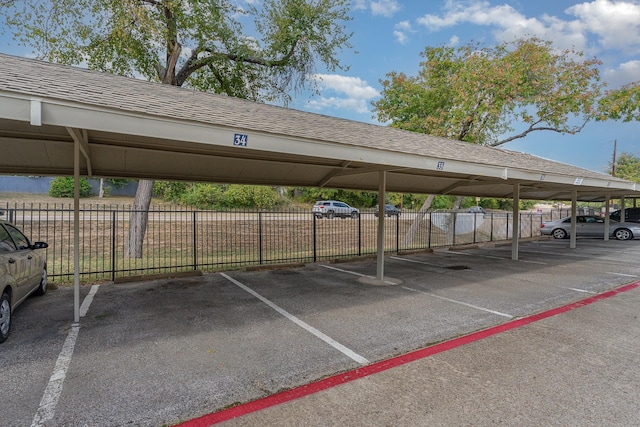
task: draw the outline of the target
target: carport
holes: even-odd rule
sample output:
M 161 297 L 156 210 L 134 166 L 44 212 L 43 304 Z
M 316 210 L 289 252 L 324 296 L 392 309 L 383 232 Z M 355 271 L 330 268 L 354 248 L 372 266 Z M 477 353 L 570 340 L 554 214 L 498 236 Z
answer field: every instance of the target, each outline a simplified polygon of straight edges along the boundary
M 543 200 L 572 200 L 573 231 L 577 201 L 605 201 L 613 198 L 640 197 L 640 188 L 634 183 L 591 171 L 521 153 L 481 146 L 369 124 L 315 114 L 76 68 L 0 54 L 0 139 L 3 154 L 0 158 L 0 173 L 30 175 L 74 175 L 77 181 L 80 175 L 267 185 L 328 187 L 378 191 L 379 200 L 385 201 L 385 191 L 443 194 L 514 199 L 512 259 L 518 260 L 518 201 L 522 199 Z M 75 322 L 79 322 L 78 235 L 78 200 L 76 196 L 75 239 Z M 383 245 L 384 217 L 378 216 L 378 256 L 376 282 L 384 281 Z M 569 245 L 575 249 L 575 232 Z

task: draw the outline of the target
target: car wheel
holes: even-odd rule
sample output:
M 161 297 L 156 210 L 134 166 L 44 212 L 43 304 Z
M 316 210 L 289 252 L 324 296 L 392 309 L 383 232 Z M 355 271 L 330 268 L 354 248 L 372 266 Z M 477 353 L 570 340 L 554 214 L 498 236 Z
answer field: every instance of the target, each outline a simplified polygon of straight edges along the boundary
M 351 214 L 351 218 L 354 219 L 358 219 L 359 217 L 359 216 L 358 212 L 352 212 Z
M 617 229 L 614 233 L 615 238 L 619 240 L 629 240 L 633 238 L 633 234 L 632 233 L 629 229 L 626 229 L 622 228 L 624 229 Z
M 43 295 L 46 293 L 48 284 L 46 265 L 45 265 L 42 272 L 40 284 L 35 292 L 36 295 Z
M 565 230 L 561 229 L 556 229 L 554 230 L 553 230 L 552 234 L 555 239 L 565 239 L 567 236 L 567 234 Z
M 11 323 L 11 306 L 9 296 L 5 291 L 0 298 L 0 343 L 4 342 L 8 337 L 10 329 Z
M 330 211 L 326 213 L 326 218 L 329 219 L 333 219 L 335 217 L 335 213 L 332 211 Z

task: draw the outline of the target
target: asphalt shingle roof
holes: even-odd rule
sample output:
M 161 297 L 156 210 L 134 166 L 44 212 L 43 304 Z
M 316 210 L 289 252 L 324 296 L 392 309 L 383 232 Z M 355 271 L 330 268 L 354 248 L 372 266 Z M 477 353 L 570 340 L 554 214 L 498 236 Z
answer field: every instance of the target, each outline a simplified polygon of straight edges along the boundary
M 0 54 L 0 91 L 7 91 L 81 104 L 207 124 L 325 142 L 387 150 L 471 163 L 528 170 L 544 173 L 621 181 L 607 175 L 527 154 L 497 148 L 487 147 L 401 130 L 389 127 L 353 121 L 203 92 L 78 68 Z

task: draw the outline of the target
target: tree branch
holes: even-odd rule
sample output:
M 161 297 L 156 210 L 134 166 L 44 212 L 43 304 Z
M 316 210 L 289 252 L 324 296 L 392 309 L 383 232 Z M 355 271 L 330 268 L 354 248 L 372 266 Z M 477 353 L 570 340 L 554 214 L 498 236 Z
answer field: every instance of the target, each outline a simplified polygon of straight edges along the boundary
M 263 66 L 268 68 L 286 66 L 294 54 L 297 43 L 297 41 L 292 44 L 290 51 L 281 58 L 277 60 L 267 60 L 262 58 L 246 56 L 246 57 L 232 53 L 215 52 L 213 49 L 205 47 L 199 47 L 193 50 L 191 55 L 176 75 L 176 86 L 182 86 L 189 76 L 201 68 L 211 65 L 217 59 L 226 59 L 233 62 L 240 62 Z M 198 55 L 203 52 L 208 52 L 209 56 L 199 59 Z
M 558 133 L 566 133 L 567 131 L 562 129 L 551 127 L 534 127 L 538 124 L 542 122 L 542 120 L 539 120 L 531 125 L 530 127 L 521 133 L 493 143 L 487 145 L 491 147 L 496 147 L 517 139 L 522 138 L 526 136 L 530 133 L 536 131 L 544 130 L 551 131 Z M 573 134 L 578 133 L 582 130 L 589 120 L 589 118 L 587 118 L 582 125 L 578 128 L 570 132 Z

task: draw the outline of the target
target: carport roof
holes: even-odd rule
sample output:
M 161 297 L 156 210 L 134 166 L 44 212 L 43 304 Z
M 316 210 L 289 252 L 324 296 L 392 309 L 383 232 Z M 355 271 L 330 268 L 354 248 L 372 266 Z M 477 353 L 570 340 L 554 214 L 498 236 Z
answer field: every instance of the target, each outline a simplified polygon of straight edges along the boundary
M 0 138 L 3 154 L 0 158 L 0 172 L 7 174 L 52 175 L 73 175 L 73 139 L 80 140 L 85 159 L 81 166 L 83 173 L 97 176 L 298 186 L 322 186 L 377 191 L 380 171 L 387 171 L 387 191 L 493 197 L 511 197 L 514 183 L 521 183 L 521 198 L 544 200 L 569 200 L 574 190 L 578 190 L 578 199 L 588 201 L 621 196 L 640 197 L 640 186 L 611 176 L 517 152 L 481 146 L 370 124 L 342 119 L 77 68 L 0 54 Z

